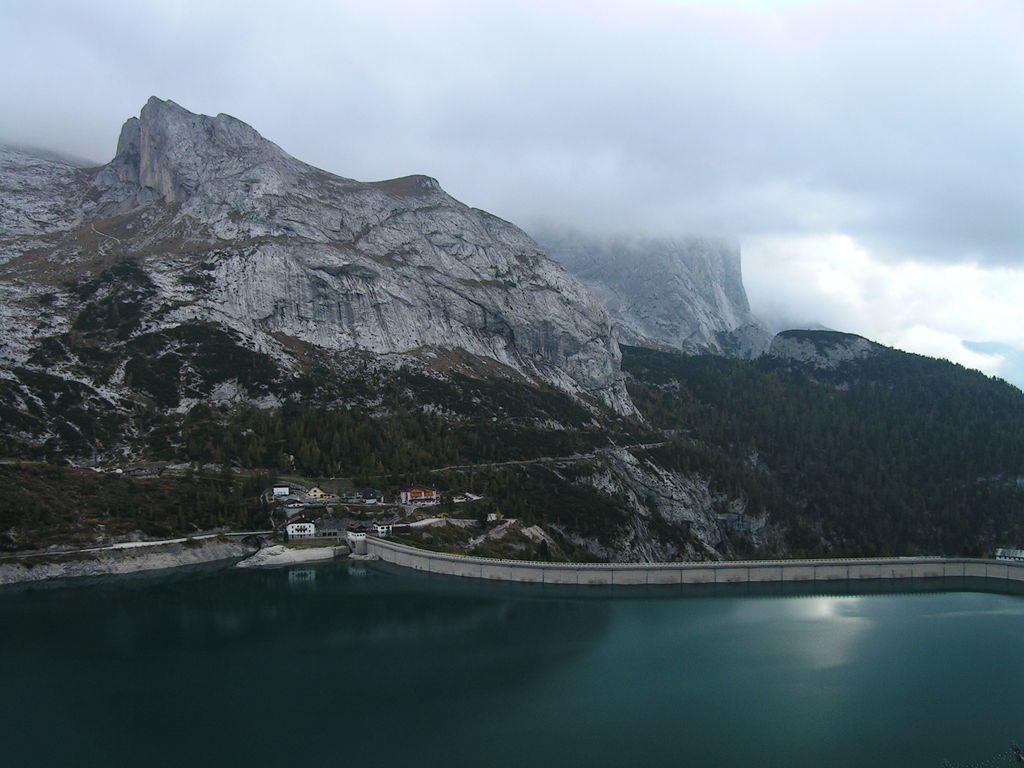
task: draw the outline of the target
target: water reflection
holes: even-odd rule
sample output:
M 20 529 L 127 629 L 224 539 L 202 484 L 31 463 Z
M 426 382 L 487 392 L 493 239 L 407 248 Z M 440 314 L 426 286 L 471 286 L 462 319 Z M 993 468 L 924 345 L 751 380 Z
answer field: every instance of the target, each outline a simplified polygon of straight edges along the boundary
M 116 657 L 152 656 L 184 649 L 230 647 L 234 652 L 268 644 L 317 655 L 321 664 L 334 665 L 347 653 L 365 654 L 367 648 L 393 666 L 409 646 L 437 648 L 439 653 L 463 652 L 471 660 L 512 630 L 531 629 L 517 649 L 531 658 L 531 667 L 574 653 L 605 629 L 608 605 L 591 601 L 556 602 L 495 595 L 477 588 L 437 589 L 434 583 L 368 571 L 363 565 L 329 564 L 251 572 L 208 572 L 180 578 L 98 582 L 87 589 L 28 589 L 0 594 L 0 605 L 6 620 L 0 639 L 0 654 L 66 652 L 66 636 L 72 632 L 77 639 L 73 654 L 93 662 Z
M 962 762 L 1019 738 L 1024 706 L 1006 693 L 1006 680 L 1020 679 L 1024 666 L 1013 638 L 1024 631 L 1024 602 L 1017 596 L 971 593 L 967 581 L 596 589 L 507 584 L 435 577 L 363 564 L 334 562 L 266 571 L 206 570 L 94 582 L 88 586 L 26 588 L 0 591 L 0 678 L 5 681 L 3 721 L 19 738 L 4 748 L 8 761 L 37 765 L 290 765 L 341 761 L 380 765 L 636 765 L 940 766 L 944 756 Z

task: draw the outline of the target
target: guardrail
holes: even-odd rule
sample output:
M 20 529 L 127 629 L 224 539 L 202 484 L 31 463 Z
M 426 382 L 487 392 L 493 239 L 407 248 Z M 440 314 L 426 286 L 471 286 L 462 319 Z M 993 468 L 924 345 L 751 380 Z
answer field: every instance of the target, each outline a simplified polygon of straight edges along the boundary
M 707 584 L 933 578 L 973 578 L 1024 581 L 1024 563 L 968 558 L 916 557 L 894 557 L 862 559 L 827 559 L 654 563 L 559 563 L 489 558 L 428 551 L 369 535 L 366 540 L 366 551 L 388 563 L 426 572 L 472 578 L 561 585 L 646 585 Z

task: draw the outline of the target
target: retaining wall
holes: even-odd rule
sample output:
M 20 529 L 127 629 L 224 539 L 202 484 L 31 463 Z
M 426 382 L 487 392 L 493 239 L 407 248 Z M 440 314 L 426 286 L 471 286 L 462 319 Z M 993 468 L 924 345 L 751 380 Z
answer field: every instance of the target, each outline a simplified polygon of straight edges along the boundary
M 560 585 L 653 585 L 782 582 L 808 582 L 877 579 L 978 578 L 1024 582 L 1024 563 L 978 559 L 921 557 L 833 560 L 743 561 L 687 563 L 610 563 L 606 564 L 533 562 L 475 557 L 427 551 L 368 535 L 366 539 L 367 553 L 395 565 L 438 574 L 484 579 Z

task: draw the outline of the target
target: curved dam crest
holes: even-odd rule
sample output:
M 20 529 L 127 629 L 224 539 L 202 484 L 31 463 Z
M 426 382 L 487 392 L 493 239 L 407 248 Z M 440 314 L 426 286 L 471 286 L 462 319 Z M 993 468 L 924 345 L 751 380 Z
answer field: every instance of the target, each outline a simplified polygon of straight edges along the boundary
M 741 561 L 682 563 L 563 563 L 506 560 L 459 555 L 429 551 L 368 535 L 363 541 L 352 542 L 353 551 L 361 554 L 365 543 L 365 553 L 393 565 L 436 574 L 480 579 L 558 585 L 628 586 L 652 585 L 721 584 L 858 580 L 967 578 L 1024 582 L 1024 563 L 967 558 L 916 557 L 860 559 L 825 559 L 770 561 Z

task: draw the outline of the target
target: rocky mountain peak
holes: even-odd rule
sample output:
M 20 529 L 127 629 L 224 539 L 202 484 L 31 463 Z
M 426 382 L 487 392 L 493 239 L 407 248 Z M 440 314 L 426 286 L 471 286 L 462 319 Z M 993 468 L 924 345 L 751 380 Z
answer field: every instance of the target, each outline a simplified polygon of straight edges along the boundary
M 155 201 L 166 203 L 184 203 L 193 195 L 205 191 L 206 183 L 222 173 L 234 174 L 239 167 L 259 168 L 274 165 L 285 166 L 294 161 L 278 147 L 242 121 L 224 114 L 213 117 L 191 113 L 174 102 L 151 97 L 143 108 L 138 118 L 129 118 L 122 128 L 115 157 L 95 179 L 94 185 L 111 203 L 141 205 Z
M 450 198 L 435 179 L 420 174 L 366 184 L 302 164 L 233 116 L 193 114 L 175 103 L 153 98 L 122 129 L 115 158 L 99 170 L 87 171 L 62 166 L 51 169 L 57 207 L 27 194 L 11 198 L 4 218 L 54 234 L 44 247 L 24 236 L 0 244 L 0 292 L 22 295 L 12 282 L 34 274 L 48 281 L 65 266 L 85 286 L 106 285 L 85 301 L 86 289 L 58 294 L 40 286 L 54 320 L 46 328 L 35 321 L 33 298 L 14 302 L 6 308 L 18 330 L 7 341 L 17 364 L 25 363 L 40 340 L 52 337 L 54 328 L 93 325 L 102 301 L 135 318 L 112 344 L 129 343 L 136 334 L 169 338 L 198 323 L 223 328 L 248 349 L 271 355 L 286 370 L 300 366 L 294 351 L 310 345 L 342 364 L 347 355 L 398 356 L 441 369 L 451 360 L 473 359 L 477 369 L 498 370 L 597 398 L 622 413 L 635 412 L 625 387 L 608 315 L 577 280 L 547 258 L 527 235 L 512 224 Z M 21 160 L 14 156 L 5 177 L 15 182 L 33 173 L 19 171 Z M 96 384 L 119 392 L 125 373 L 115 369 L 114 378 Z M 103 276 L 130 275 L 135 286 L 128 290 Z M 176 354 L 169 345 L 160 355 Z

